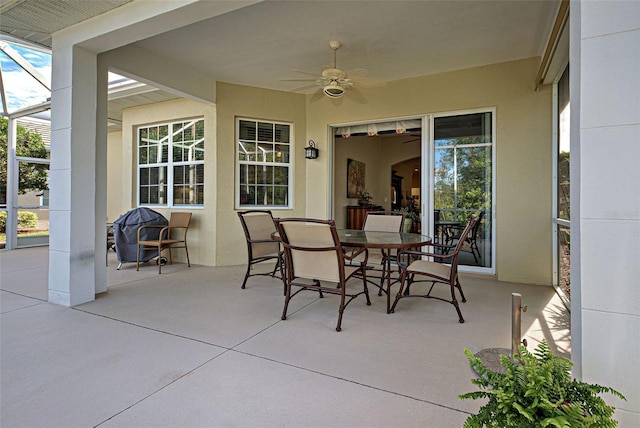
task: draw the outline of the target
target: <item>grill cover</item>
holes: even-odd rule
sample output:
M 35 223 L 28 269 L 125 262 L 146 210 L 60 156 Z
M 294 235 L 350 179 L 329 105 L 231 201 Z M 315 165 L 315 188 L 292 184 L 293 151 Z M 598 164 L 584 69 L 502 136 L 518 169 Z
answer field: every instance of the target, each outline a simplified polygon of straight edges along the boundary
M 114 223 L 114 236 L 117 258 L 119 262 L 136 262 L 137 256 L 137 231 L 140 226 L 155 225 L 159 225 L 164 226 L 168 225 L 168 220 L 161 214 L 151 209 L 147 208 L 141 207 L 129 211 L 119 217 Z M 155 240 L 159 238 L 160 228 L 148 228 L 143 230 L 141 237 L 142 240 Z M 157 250 L 145 250 L 141 252 L 140 261 L 146 262 L 157 256 Z

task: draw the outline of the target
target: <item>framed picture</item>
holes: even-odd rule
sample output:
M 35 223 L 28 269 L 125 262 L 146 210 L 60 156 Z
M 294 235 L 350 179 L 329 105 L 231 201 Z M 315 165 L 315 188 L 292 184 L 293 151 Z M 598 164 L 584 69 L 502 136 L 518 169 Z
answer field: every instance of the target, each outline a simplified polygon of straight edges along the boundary
M 365 163 L 355 160 L 351 159 L 347 159 L 347 198 L 357 198 L 359 192 L 365 189 Z

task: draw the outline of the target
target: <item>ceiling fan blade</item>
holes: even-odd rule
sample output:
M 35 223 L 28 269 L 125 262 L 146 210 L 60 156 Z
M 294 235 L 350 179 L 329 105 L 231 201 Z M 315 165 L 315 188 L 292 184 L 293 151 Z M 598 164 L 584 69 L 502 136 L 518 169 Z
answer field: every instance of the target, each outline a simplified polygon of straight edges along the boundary
M 354 88 L 349 88 L 349 90 L 345 91 L 345 96 L 360 104 L 364 104 L 368 103 L 366 98 L 358 89 Z
M 324 96 L 324 94 L 321 87 L 321 89 L 319 89 L 309 97 L 309 102 L 315 102 L 323 98 Z
M 301 82 L 308 81 L 315 81 L 319 79 L 315 78 L 292 78 L 290 79 L 278 79 L 281 81 L 297 81 Z
M 312 85 L 307 85 L 300 87 L 295 88 L 289 91 L 294 92 L 304 91 L 308 89 L 314 89 L 318 87 L 318 85 L 314 84 L 310 84 Z
M 363 77 L 368 75 L 368 70 L 363 68 L 354 68 L 356 69 L 345 70 L 346 73 L 349 78 L 356 77 Z
M 360 87 L 368 87 L 381 86 L 387 84 L 384 81 L 367 77 L 361 76 L 353 76 L 349 75 L 349 79 L 353 81 L 354 84 Z
M 319 77 L 317 72 L 310 72 L 302 70 L 296 69 L 292 69 L 293 72 L 309 75 L 310 76 Z

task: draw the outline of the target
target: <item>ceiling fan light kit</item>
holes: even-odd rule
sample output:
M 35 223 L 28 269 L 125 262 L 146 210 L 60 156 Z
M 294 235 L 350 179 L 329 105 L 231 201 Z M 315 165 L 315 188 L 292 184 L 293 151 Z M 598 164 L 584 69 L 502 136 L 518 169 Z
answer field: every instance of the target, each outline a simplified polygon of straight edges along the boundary
M 347 73 L 341 69 L 337 68 L 336 55 L 337 49 L 341 48 L 341 42 L 337 41 L 330 41 L 329 44 L 334 53 L 333 68 L 327 68 L 322 71 L 321 75 L 315 78 L 303 79 L 286 79 L 284 80 L 297 81 L 313 81 L 315 85 L 319 86 L 321 91 L 329 98 L 339 98 L 343 96 L 347 89 L 351 89 L 354 85 L 353 80 L 347 77 Z M 293 70 L 304 74 L 313 75 L 315 74 L 299 70 Z M 363 72 L 359 68 L 358 72 Z M 308 87 L 303 87 L 301 89 L 305 89 Z
M 323 90 L 324 94 L 331 98 L 338 98 L 342 96 L 344 94 L 345 90 L 343 87 L 339 86 L 337 82 L 333 81 L 328 85 L 323 88 Z

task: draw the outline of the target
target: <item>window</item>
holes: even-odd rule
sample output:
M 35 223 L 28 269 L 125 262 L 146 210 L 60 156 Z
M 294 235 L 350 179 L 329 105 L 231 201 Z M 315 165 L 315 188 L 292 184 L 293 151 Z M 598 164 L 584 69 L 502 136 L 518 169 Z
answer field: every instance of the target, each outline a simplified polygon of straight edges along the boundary
M 554 86 L 555 137 L 554 146 L 554 154 L 555 172 L 554 177 L 555 193 L 554 216 L 552 220 L 555 241 L 554 252 L 554 286 L 561 291 L 560 295 L 568 300 L 571 300 L 570 233 L 570 120 L 569 66 L 567 66 L 560 78 Z
M 291 208 L 291 202 L 290 194 L 291 190 L 291 124 L 242 119 L 238 119 L 236 133 L 237 137 L 236 200 L 236 208 L 258 207 L 281 208 Z
M 138 128 L 138 181 L 139 185 L 138 200 L 139 205 L 159 205 L 168 207 L 190 205 L 202 206 L 204 202 L 204 119 L 194 119 L 184 121 L 152 125 Z

